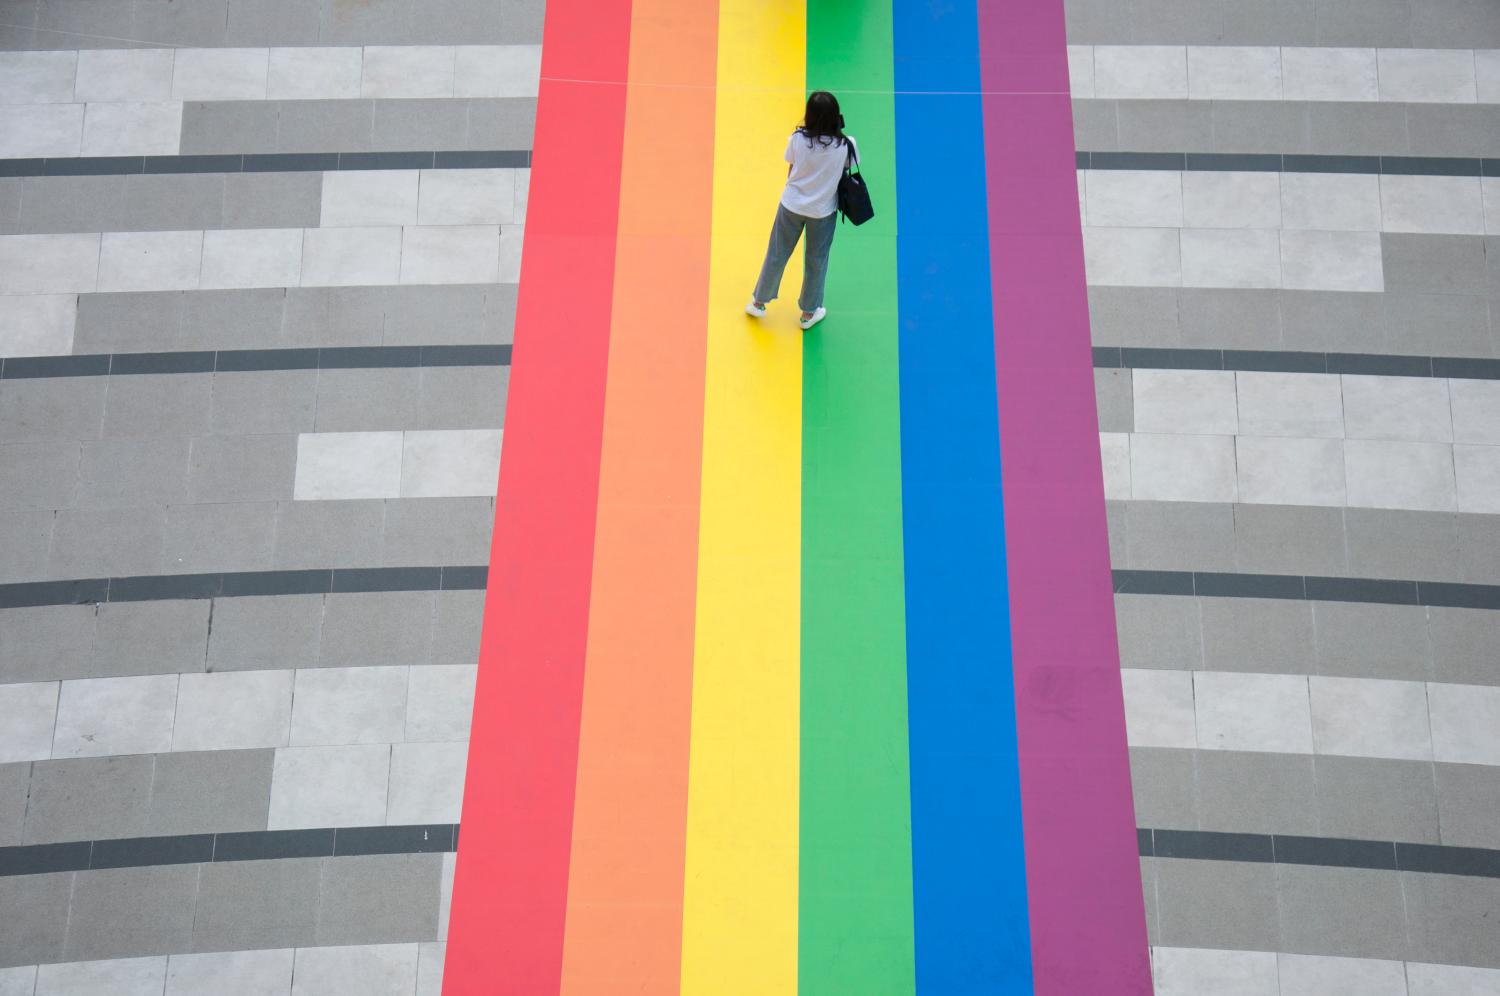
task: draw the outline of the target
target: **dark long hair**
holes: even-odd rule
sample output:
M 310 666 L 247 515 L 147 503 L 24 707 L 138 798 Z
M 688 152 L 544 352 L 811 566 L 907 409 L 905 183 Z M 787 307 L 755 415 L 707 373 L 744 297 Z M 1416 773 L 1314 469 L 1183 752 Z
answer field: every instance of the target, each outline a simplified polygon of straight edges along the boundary
M 796 131 L 808 139 L 810 148 L 814 141 L 825 146 L 845 144 L 846 139 L 843 133 L 843 120 L 837 99 L 832 93 L 825 91 L 815 91 L 808 98 L 803 122 Z

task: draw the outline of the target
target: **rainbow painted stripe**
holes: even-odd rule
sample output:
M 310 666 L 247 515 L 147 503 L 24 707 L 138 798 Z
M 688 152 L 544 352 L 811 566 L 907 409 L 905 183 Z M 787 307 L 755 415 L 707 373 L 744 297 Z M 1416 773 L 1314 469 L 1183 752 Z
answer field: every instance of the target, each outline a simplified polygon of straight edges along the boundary
M 868 5 L 829 0 L 549 0 L 521 299 L 444 992 L 453 994 L 1148 993 L 1150 988 L 1109 580 L 1077 206 L 1061 0 L 962 0 Z M 784 174 L 778 153 L 811 87 L 839 93 L 876 191 L 878 219 L 838 233 L 827 293 L 833 316 L 804 337 L 784 305 L 762 326 L 741 314 Z

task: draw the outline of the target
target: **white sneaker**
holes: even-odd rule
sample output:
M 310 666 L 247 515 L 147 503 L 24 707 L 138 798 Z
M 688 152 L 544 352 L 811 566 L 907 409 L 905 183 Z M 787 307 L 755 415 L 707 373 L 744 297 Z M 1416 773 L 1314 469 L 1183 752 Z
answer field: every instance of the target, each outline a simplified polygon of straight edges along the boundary
M 745 306 L 745 312 L 752 317 L 757 318 L 764 318 L 766 315 L 766 307 L 762 304 L 757 304 L 753 299 Z
M 810 329 L 823 320 L 826 316 L 827 312 L 825 307 L 820 306 L 812 313 L 810 317 L 798 319 L 800 326 L 804 331 Z

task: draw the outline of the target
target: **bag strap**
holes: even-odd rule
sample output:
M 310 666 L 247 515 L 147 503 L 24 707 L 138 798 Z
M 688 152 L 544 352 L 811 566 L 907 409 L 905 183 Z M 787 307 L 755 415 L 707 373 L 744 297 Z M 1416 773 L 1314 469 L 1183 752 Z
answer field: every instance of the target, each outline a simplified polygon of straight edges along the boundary
M 846 160 L 846 171 L 853 172 L 858 172 L 859 166 L 858 158 L 853 141 L 845 137 L 847 147 Z

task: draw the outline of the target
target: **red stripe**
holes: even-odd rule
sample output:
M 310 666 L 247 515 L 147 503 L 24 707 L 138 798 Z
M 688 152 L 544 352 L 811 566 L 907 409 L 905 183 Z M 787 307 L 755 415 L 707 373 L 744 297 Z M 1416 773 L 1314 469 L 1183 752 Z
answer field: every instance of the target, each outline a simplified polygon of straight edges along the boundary
M 631 0 L 548 0 L 541 85 L 505 441 L 500 477 L 443 993 L 453 996 L 556 993 L 560 983 L 601 444 L 625 108 L 628 51 Z

